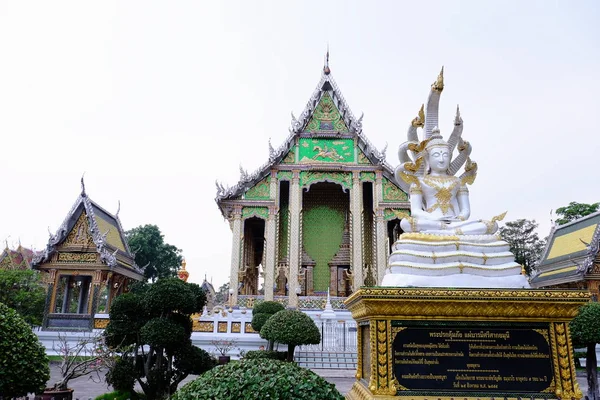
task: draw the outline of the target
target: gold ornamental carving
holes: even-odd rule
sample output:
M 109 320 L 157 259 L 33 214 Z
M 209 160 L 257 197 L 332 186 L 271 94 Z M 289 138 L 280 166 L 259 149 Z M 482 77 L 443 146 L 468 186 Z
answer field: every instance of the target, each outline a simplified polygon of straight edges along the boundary
M 89 232 L 89 227 L 86 212 L 82 212 L 67 237 L 65 243 L 67 245 L 94 246 L 93 239 Z
M 95 318 L 94 321 L 94 329 L 105 329 L 107 326 L 110 320 L 106 318 Z
M 85 253 L 62 252 L 58 253 L 57 262 L 62 263 L 93 263 L 97 262 L 98 254 L 96 253 Z
M 193 320 L 193 331 L 196 332 L 203 332 L 212 333 L 214 329 L 214 323 L 209 321 L 205 321 Z

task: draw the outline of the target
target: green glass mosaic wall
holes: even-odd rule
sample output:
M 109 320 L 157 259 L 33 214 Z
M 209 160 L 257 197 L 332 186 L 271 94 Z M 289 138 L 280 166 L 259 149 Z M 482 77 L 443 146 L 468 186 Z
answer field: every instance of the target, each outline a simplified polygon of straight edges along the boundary
M 268 200 L 270 197 L 270 176 L 268 176 L 262 180 L 252 187 L 245 193 L 244 197 L 245 199 L 262 200 Z
M 323 139 L 301 138 L 299 141 L 299 163 L 353 163 L 355 160 L 354 143 L 354 139 Z
M 405 193 L 393 183 L 386 178 L 383 178 L 382 183 L 382 193 L 384 202 L 388 201 L 392 202 L 397 201 L 408 201 L 408 195 Z
M 330 275 L 328 263 L 338 251 L 341 243 L 346 214 L 349 207 L 349 194 L 343 192 L 340 186 L 332 183 L 318 183 L 311 186 L 310 190 L 303 195 L 303 242 L 304 248 L 309 255 L 316 263 L 314 270 L 314 290 L 320 292 L 326 291 L 330 281 Z

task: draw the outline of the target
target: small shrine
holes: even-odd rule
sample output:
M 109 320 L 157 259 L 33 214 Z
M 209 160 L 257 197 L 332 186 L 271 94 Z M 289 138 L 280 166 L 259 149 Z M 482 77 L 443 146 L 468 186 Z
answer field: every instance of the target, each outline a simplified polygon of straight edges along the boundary
M 597 301 L 600 290 L 600 211 L 562 225 L 556 225 L 551 229 L 543 255 L 534 275 L 531 280 L 532 287 L 539 288 L 582 289 L 588 290 Z
M 128 245 L 117 213 L 113 215 L 91 200 L 86 193 L 82 178 L 82 191 L 64 221 L 55 234 L 51 235 L 45 249 L 34 257 L 32 266 L 43 273 L 43 280 L 47 287 L 47 295 L 42 330 L 90 330 L 94 328 L 103 328 L 109 319 L 95 319 L 96 314 L 107 314 L 113 299 L 120 294 L 128 291 L 132 282 L 144 280 L 143 272 L 135 263 L 133 254 Z
M 241 169 L 240 181 L 230 188 L 218 183 L 216 201 L 224 218 L 228 220 L 233 234 L 230 272 L 231 306 L 250 307 L 254 299 L 278 300 L 290 307 L 322 309 L 329 294 L 334 308 L 343 308 L 342 300 L 363 285 L 374 285 L 382 281 L 391 246 L 402 232 L 398 213 L 409 211 L 408 195 L 395 182 L 393 169 L 385 160 L 385 150 L 376 149 L 363 132 L 362 117 L 356 118 L 332 76 L 327 54 L 320 79 L 305 108 L 297 119 L 293 114 L 288 136 L 276 150 L 269 142 L 268 160 L 252 174 Z
M 4 251 L 0 255 L 0 270 L 24 270 L 31 269 L 31 265 L 33 258 L 35 254 L 33 250 L 23 247 L 22 247 L 20 243 L 17 249 L 10 249 L 7 243 Z

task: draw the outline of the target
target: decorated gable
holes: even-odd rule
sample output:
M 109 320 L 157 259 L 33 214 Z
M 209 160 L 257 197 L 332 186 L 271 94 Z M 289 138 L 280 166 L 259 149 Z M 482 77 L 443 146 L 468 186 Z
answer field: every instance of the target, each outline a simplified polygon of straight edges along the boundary
M 79 246 L 88 247 L 95 246 L 92 236 L 89 229 L 88 219 L 86 213 L 82 209 L 82 211 L 69 233 L 64 243 L 66 245 L 75 245 Z
M 349 132 L 348 128 L 344 122 L 337 107 L 335 105 L 328 92 L 325 92 L 321 98 L 308 123 L 305 129 L 306 132 L 316 133 L 319 132 L 330 132 L 332 131 L 345 133 Z

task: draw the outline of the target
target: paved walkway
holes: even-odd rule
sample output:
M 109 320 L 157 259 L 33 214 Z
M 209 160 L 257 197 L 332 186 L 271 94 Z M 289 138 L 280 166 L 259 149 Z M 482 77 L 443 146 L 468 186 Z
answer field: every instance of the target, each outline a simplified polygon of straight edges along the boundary
M 94 375 L 78 378 L 70 381 L 69 386 L 74 389 L 74 399 L 86 400 L 94 398 L 102 394 L 113 391 L 104 381 L 104 376 L 100 376 Z M 314 369 L 313 371 L 329 382 L 335 384 L 338 390 L 344 395 L 349 392 L 355 380 L 355 370 Z M 579 371 L 576 378 L 585 397 L 587 389 L 587 383 L 584 371 Z M 51 364 L 51 378 L 48 384 L 56 381 L 61 375 L 57 364 Z M 179 387 L 196 378 L 196 376 L 190 376 L 181 383 Z
M 74 379 L 69 382 L 69 387 L 75 390 L 72 398 L 83 400 L 93 399 L 98 396 L 111 391 L 113 389 L 104 382 L 104 373 L 101 377 L 96 374 L 91 375 Z M 343 370 L 315 369 L 314 372 L 321 376 L 329 382 L 335 384 L 340 393 L 345 394 L 349 391 L 354 381 L 355 370 Z M 60 372 L 58 364 L 52 363 L 50 369 L 51 377 L 46 386 L 50 386 L 60 378 Z M 189 376 L 178 386 L 181 387 L 186 383 L 196 378 L 196 376 Z

